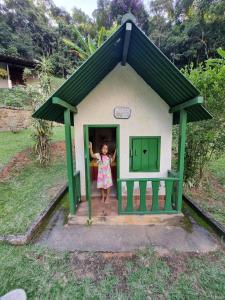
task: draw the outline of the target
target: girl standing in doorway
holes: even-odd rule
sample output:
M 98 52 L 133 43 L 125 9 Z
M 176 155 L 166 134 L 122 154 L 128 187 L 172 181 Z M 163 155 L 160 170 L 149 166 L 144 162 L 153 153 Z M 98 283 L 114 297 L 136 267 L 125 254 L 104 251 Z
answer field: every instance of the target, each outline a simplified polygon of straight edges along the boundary
M 91 142 L 89 143 L 90 153 L 91 157 L 97 159 L 98 166 L 97 187 L 99 189 L 101 189 L 101 196 L 102 202 L 108 202 L 110 187 L 113 186 L 111 170 L 111 165 L 114 160 L 115 160 L 116 156 L 116 150 L 115 150 L 113 155 L 111 156 L 109 155 L 108 146 L 107 144 L 103 144 L 100 148 L 100 153 L 93 153 L 92 143 Z

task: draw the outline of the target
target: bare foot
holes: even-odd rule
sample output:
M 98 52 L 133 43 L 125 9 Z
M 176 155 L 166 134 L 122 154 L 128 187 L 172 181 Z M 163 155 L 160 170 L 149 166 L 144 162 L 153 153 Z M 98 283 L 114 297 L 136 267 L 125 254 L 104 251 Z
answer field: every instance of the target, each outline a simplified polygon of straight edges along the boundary
M 101 203 L 102 203 L 106 202 L 104 201 L 104 197 L 101 198 Z

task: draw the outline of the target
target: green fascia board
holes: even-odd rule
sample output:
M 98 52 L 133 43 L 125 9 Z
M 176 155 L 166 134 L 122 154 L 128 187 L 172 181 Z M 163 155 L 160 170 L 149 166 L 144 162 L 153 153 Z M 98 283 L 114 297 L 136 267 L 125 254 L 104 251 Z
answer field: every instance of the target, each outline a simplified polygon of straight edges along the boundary
M 52 103 L 54 104 L 61 105 L 59 106 L 66 108 L 64 109 L 68 109 L 72 112 L 77 113 L 77 108 L 71 105 L 65 101 L 57 97 L 52 97 Z
M 126 61 L 143 79 L 168 105 L 170 108 L 183 103 L 200 95 L 200 93 L 175 66 L 154 44 L 137 26 L 130 18 L 124 23 L 97 49 L 97 51 L 88 58 L 64 83 L 33 115 L 33 117 L 64 123 L 64 119 L 63 115 L 65 108 L 53 103 L 52 98 L 55 97 L 62 99 L 70 105 L 75 107 L 103 80 L 105 76 L 113 70 L 116 65 L 122 61 L 127 22 L 132 23 L 132 31 L 130 36 L 129 45 Z M 210 119 L 211 115 L 200 105 L 196 105 L 187 109 L 188 113 L 188 122 L 198 121 L 205 119 Z M 174 113 L 174 124 L 180 123 L 175 112 Z
M 198 121 L 205 120 L 209 120 L 213 118 L 213 116 L 200 104 L 199 104 L 186 109 L 187 113 L 187 121 L 188 123 Z M 173 124 L 179 124 L 179 111 L 174 113 L 173 114 Z
M 191 107 L 198 104 L 202 104 L 203 102 L 203 98 L 202 96 L 198 96 L 194 98 L 177 105 L 174 106 L 170 108 L 169 112 L 172 113 L 179 111 L 183 109 L 185 109 L 189 107 Z

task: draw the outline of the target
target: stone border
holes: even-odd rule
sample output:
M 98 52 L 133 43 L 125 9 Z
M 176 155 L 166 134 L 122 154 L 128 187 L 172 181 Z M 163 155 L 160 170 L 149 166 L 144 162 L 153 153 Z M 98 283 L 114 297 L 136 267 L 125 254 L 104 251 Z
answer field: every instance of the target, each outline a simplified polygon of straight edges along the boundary
M 24 235 L 10 235 L 0 236 L 0 242 L 5 242 L 14 245 L 23 245 L 29 243 L 33 237 L 38 231 L 41 226 L 45 221 L 46 219 L 50 214 L 65 194 L 68 189 L 68 185 L 67 183 L 63 185 L 49 204 L 39 215 L 32 223 L 29 227 L 27 231 Z
M 183 193 L 183 198 L 186 203 L 204 220 L 223 240 L 225 237 L 225 227 L 213 218 L 211 214 L 210 214 L 201 207 L 190 197 L 184 194 Z

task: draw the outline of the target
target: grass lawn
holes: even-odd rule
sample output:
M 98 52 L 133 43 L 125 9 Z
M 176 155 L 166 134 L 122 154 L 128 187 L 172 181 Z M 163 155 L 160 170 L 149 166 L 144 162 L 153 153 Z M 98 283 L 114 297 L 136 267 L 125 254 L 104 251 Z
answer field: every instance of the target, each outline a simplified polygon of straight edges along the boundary
M 225 291 L 224 278 L 225 280 L 225 257 L 223 252 L 218 252 L 206 255 L 181 254 L 175 253 L 168 257 L 159 257 L 150 249 L 143 250 L 134 256 L 123 257 L 97 253 L 76 253 L 58 252 L 35 246 L 23 246 L 17 247 L 6 245 L 0 245 L 0 287 L 1 295 L 15 288 L 24 288 L 28 295 L 28 299 L 61 299 L 91 299 L 95 300 L 106 299 L 138 300 L 147 299 L 165 299 L 169 300 L 180 299 L 224 299 Z
M 1 140 L 0 147 L 0 169 L 18 152 L 23 150 L 33 145 L 33 142 L 31 136 L 31 130 L 29 129 L 25 129 L 17 133 L 7 132 L 0 132 L 0 142 Z M 54 127 L 53 130 L 53 135 L 52 140 L 54 141 L 63 140 L 65 139 L 64 134 L 64 128 L 65 127 L 62 126 L 58 127 Z
M 218 159 L 212 162 L 211 163 L 209 167 L 210 170 L 218 180 L 223 187 L 225 188 L 225 155 L 224 155 Z
M 206 177 L 203 182 L 202 186 L 198 188 L 192 188 L 191 190 L 187 190 L 188 195 L 189 194 L 207 211 L 218 221 L 225 226 L 225 154 L 219 159 L 211 162 L 208 167 L 208 172 Z
M 0 183 L 0 235 L 13 234 L 24 234 L 29 225 L 46 206 L 51 200 L 54 192 L 53 188 L 66 180 L 66 161 L 64 155 L 60 154 L 61 155 L 56 155 L 50 165 L 45 168 L 39 166 L 32 156 L 29 157 L 30 161 L 23 166 L 11 170 L 9 178 L 1 182 Z M 0 143 L 0 152 L 1 162 L 5 164 L 19 151 L 23 150 L 32 145 L 32 141 L 30 137 L 30 130 L 24 130 L 16 134 L 9 132 L 0 133 L 0 139 L 4 137 L 4 143 Z M 64 136 L 64 127 L 55 127 L 54 130 L 53 141 L 63 140 Z
M 0 235 L 11 234 L 21 234 L 25 232 L 29 225 L 46 206 L 51 200 L 53 196 L 50 192 L 51 188 L 64 181 L 66 181 L 66 169 L 65 158 L 58 157 L 48 168 L 42 168 L 36 162 L 32 162 L 26 166 L 17 174 L 11 177 L 5 182 L 0 182 L 0 191 L 1 195 L 0 200 Z

